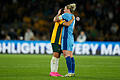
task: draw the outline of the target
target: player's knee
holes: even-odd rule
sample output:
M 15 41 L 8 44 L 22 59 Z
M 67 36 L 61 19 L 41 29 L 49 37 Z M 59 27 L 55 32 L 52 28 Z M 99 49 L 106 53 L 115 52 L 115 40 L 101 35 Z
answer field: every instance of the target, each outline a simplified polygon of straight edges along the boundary
M 59 58 L 60 58 L 60 54 L 58 52 L 54 52 L 53 55 L 54 57 Z
M 67 57 L 72 55 L 69 53 L 66 54 Z
M 67 52 L 65 52 L 63 53 L 64 57 L 72 56 L 71 55 L 71 54 Z
M 71 51 L 63 51 L 64 58 L 65 57 L 66 57 L 70 56 L 71 58 Z

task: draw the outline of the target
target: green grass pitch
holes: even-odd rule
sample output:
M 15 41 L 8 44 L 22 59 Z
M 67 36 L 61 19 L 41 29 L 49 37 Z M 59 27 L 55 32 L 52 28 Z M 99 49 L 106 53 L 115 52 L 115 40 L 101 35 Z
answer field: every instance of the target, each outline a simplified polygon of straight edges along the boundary
M 75 73 L 76 71 L 76 76 L 74 77 L 66 77 L 68 78 L 60 77 L 51 77 L 49 76 L 50 68 L 50 62 L 52 55 L 20 55 L 4 54 L 0 54 L 0 80 L 120 80 L 120 56 L 74 56 L 75 58 L 76 68 Z M 62 56 L 60 59 L 59 66 L 59 70 L 58 72 L 63 75 L 65 75 L 67 73 L 67 69 L 64 57 Z

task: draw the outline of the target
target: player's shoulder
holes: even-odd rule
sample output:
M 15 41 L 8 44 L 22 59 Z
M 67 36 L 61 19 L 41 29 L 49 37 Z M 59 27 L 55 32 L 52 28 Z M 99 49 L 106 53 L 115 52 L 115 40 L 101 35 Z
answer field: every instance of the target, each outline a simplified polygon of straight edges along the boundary
M 68 13 L 63 13 L 62 16 L 68 16 L 70 14 Z
M 61 15 L 66 15 L 70 13 L 64 13 Z
M 74 14 L 66 13 L 63 14 L 70 17 L 75 15 Z
M 72 15 L 68 13 L 65 13 L 61 16 L 66 19 L 72 18 L 71 17 Z

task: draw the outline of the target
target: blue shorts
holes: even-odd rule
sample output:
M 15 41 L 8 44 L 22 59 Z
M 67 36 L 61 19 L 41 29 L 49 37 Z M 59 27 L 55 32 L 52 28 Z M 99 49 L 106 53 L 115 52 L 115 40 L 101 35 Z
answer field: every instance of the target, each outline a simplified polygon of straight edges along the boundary
M 74 39 L 64 38 L 62 38 L 61 47 L 62 51 L 63 50 L 73 51 Z

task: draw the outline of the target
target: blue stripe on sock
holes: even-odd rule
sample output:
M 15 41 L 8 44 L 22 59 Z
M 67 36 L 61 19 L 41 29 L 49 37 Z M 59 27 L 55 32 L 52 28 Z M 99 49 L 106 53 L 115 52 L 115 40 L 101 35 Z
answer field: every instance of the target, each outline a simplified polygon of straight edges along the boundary
M 72 64 L 72 73 L 75 73 L 75 62 L 74 57 L 71 58 Z
M 72 73 L 72 62 L 70 56 L 68 56 L 67 58 L 66 56 L 66 60 L 68 71 L 68 73 Z

